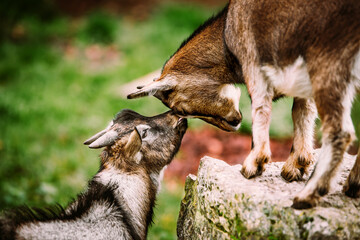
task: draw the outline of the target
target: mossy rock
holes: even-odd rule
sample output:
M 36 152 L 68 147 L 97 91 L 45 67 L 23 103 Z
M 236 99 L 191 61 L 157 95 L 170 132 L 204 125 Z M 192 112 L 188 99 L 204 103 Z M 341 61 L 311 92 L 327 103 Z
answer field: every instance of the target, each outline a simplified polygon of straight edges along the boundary
M 347 176 L 355 161 L 355 157 L 346 155 L 333 183 L 329 194 L 322 198 L 318 206 L 309 210 L 296 210 L 291 207 L 293 197 L 304 187 L 306 181 L 288 183 L 279 176 L 284 163 L 271 163 L 266 166 L 266 171 L 259 177 L 252 179 L 245 179 L 240 173 L 241 165 L 231 166 L 222 161 L 205 156 L 201 161 L 198 172 L 198 176 L 189 175 L 186 181 L 185 190 L 185 196 L 181 203 L 181 208 L 178 221 L 177 235 L 179 240 L 204 239 L 360 239 L 360 200 L 347 197 L 341 192 Z

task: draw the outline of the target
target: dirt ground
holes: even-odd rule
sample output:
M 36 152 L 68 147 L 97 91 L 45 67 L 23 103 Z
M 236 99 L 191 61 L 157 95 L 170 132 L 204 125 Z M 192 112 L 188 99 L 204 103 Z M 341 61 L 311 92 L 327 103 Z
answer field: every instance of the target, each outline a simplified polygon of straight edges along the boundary
M 186 177 L 189 173 L 196 174 L 200 160 L 205 155 L 220 159 L 225 161 L 231 165 L 237 164 L 241 164 L 249 153 L 251 149 L 251 136 L 246 135 L 242 135 L 238 133 L 231 133 L 222 131 L 210 126 L 206 126 L 199 130 L 191 130 L 186 133 L 183 139 L 180 151 L 176 157 L 168 167 L 165 173 L 165 178 L 169 180 L 174 178 L 184 182 Z M 289 155 L 292 143 L 292 139 L 283 139 L 281 140 L 271 140 L 270 146 L 272 151 L 272 161 L 285 161 Z
M 165 178 L 169 183 L 172 180 L 178 181 L 179 180 L 184 183 L 187 175 L 191 173 L 196 175 L 200 160 L 204 156 L 210 156 L 224 161 L 231 165 L 242 164 L 249 153 L 251 149 L 251 136 L 238 133 L 231 133 L 223 131 L 209 125 L 205 125 L 204 127 L 198 130 L 188 130 L 183 139 L 181 147 L 179 152 L 174 159 L 165 172 Z M 285 139 L 270 139 L 270 146 L 272 153 L 272 162 L 286 161 L 289 155 L 292 144 L 292 138 Z M 347 151 L 350 155 L 356 155 L 359 148 L 359 143 L 355 142 Z M 315 140 L 314 148 L 318 148 L 322 145 Z

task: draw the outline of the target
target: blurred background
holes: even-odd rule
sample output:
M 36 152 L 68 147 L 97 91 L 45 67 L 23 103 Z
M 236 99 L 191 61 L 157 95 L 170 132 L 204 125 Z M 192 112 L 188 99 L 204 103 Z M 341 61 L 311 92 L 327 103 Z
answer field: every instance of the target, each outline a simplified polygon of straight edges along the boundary
M 127 100 L 120 94 L 122 86 L 159 68 L 188 36 L 202 23 L 225 5 L 227 1 L 213 0 L 172 1 L 158 0 L 24 0 L 2 0 L 0 4 L 1 19 L 0 24 L 0 210 L 24 204 L 39 207 L 57 202 L 64 206 L 85 187 L 87 182 L 98 170 L 100 150 L 91 150 L 82 144 L 84 140 L 103 129 L 116 113 L 123 108 L 129 108 L 148 116 L 156 115 L 168 110 L 156 98 Z M 198 120 L 191 120 L 189 130 L 185 136 L 179 153 L 166 172 L 162 191 L 158 198 L 154 221 L 149 233 L 149 239 L 176 239 L 176 223 L 186 175 L 190 173 L 196 173 L 200 158 L 204 155 L 220 158 L 231 164 L 241 163 L 250 151 L 251 139 L 250 102 L 243 86 L 240 107 L 245 119 L 239 133 L 225 133 Z M 282 99 L 274 104 L 271 129 L 273 161 L 285 161 L 290 150 L 292 134 L 291 99 Z M 352 111 L 355 127 L 359 130 L 360 105 L 357 99 Z M 317 131 L 317 140 L 321 136 Z M 353 146 L 352 153 L 357 152 Z

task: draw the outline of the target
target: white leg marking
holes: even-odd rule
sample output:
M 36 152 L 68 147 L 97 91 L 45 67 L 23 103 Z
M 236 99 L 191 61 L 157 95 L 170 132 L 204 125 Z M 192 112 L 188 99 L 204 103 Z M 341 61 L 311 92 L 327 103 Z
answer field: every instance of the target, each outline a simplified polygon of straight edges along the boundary
M 325 172 L 329 171 L 329 167 L 331 166 L 332 154 L 332 148 L 331 143 L 326 142 L 322 144 L 320 155 L 319 153 L 317 164 L 312 176 L 307 183 L 305 187 L 297 196 L 300 199 L 306 199 L 307 197 L 315 192 L 317 185 L 317 184 L 322 176 L 323 176 Z
M 269 130 L 271 118 L 271 100 L 269 101 L 264 101 L 262 106 L 256 105 L 256 101 L 253 101 L 252 106 L 252 120 L 253 118 L 252 128 L 253 134 L 252 132 L 254 147 L 250 153 L 245 160 L 243 166 L 245 170 L 243 173 L 245 177 L 252 177 L 257 171 L 258 167 L 258 163 L 256 162 L 257 158 L 261 159 L 262 158 L 268 158 L 267 161 L 271 157 L 271 153 L 269 141 Z
M 342 131 L 349 133 L 350 133 L 351 137 L 351 142 L 356 139 L 355 131 L 351 117 L 351 112 L 352 104 L 356 91 L 355 86 L 353 82 L 351 82 L 348 86 L 346 90 L 346 92 L 342 101 L 343 109 L 344 109 L 342 117 Z

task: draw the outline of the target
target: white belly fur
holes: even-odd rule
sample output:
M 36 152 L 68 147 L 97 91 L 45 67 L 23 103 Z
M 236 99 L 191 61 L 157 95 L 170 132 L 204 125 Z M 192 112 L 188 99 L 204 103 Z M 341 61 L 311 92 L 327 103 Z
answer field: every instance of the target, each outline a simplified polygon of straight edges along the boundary
M 271 84 L 277 93 L 283 94 L 287 96 L 293 97 L 308 98 L 312 98 L 312 88 L 311 83 L 306 64 L 303 57 L 299 56 L 294 63 L 283 68 L 278 67 L 270 65 L 266 65 L 261 67 L 261 71 L 263 75 Z M 354 60 L 351 72 L 351 81 L 355 88 L 359 91 L 360 89 L 360 51 L 354 56 Z
M 306 64 L 303 58 L 299 56 L 294 63 L 283 68 L 267 65 L 261 67 L 261 71 L 266 79 L 270 82 L 273 87 L 278 93 L 283 94 L 287 96 L 293 97 L 308 98 L 312 98 L 312 88 L 311 83 Z

